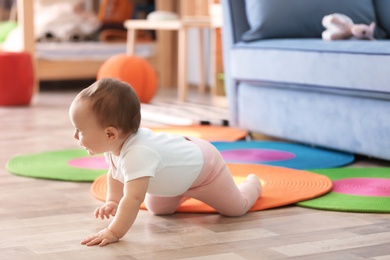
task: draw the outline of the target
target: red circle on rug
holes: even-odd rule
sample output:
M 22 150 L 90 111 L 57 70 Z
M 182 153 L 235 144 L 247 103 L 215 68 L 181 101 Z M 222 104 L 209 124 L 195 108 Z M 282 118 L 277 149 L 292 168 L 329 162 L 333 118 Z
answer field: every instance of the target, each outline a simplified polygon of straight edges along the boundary
M 267 162 L 280 161 L 287 160 L 295 158 L 295 154 L 294 153 L 276 150 L 262 149 L 255 149 L 238 149 L 226 150 L 220 151 L 225 160 L 227 160 L 231 162 L 236 161 L 244 162 L 244 163 Z
M 97 156 L 95 157 L 88 157 L 76 158 L 69 161 L 68 164 L 70 166 L 78 168 L 91 169 L 95 169 L 100 170 L 107 169 L 109 168 L 103 156 Z
M 335 192 L 345 194 L 361 196 L 369 196 L 386 197 L 390 197 L 390 179 L 382 178 L 349 178 L 347 179 L 333 180 L 333 187 L 332 191 Z

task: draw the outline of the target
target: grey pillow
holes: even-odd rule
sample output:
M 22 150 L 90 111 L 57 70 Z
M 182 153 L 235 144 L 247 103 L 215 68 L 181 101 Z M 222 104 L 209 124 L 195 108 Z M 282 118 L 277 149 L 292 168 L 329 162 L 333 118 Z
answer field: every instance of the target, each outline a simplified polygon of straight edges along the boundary
M 374 0 L 374 4 L 375 6 L 378 23 L 381 28 L 383 28 L 386 33 L 388 38 L 390 38 L 390 0 Z
M 248 22 L 251 29 L 243 34 L 242 40 L 247 41 L 251 41 L 260 39 L 279 38 L 321 38 L 321 34 L 324 30 L 322 23 L 322 18 L 326 15 L 334 13 L 341 13 L 348 16 L 356 23 L 370 24 L 374 20 L 376 23 L 375 9 L 372 0 L 246 0 L 246 10 Z M 382 38 L 384 35 L 383 31 L 379 30 L 375 35 L 378 38 Z M 381 0 L 385 2 L 390 0 Z

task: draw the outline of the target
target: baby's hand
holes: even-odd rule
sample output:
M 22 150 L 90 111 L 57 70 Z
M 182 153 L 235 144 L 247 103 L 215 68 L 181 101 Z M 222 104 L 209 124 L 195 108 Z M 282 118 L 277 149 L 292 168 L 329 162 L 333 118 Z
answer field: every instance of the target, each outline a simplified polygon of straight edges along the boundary
M 81 244 L 89 246 L 91 246 L 99 244 L 99 246 L 104 246 L 108 244 L 118 242 L 119 240 L 114 233 L 107 228 L 100 231 L 100 232 L 94 235 L 90 236 L 86 238 L 81 241 Z
M 103 220 L 105 216 L 108 220 L 110 215 L 115 216 L 117 210 L 118 204 L 118 203 L 112 201 L 108 201 L 103 205 L 102 206 L 97 208 L 94 213 L 96 218 L 100 217 Z

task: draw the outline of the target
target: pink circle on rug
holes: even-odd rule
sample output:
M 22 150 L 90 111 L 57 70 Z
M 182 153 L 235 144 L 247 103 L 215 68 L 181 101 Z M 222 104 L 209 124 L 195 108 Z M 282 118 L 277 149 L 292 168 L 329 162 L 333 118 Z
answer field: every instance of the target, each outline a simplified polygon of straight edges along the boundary
M 224 159 L 231 162 L 236 161 L 252 163 L 257 162 L 268 162 L 288 160 L 295 158 L 295 154 L 288 152 L 275 150 L 261 149 L 233 149 L 229 150 L 220 151 Z
M 104 169 L 108 169 L 108 166 L 103 156 L 98 156 L 94 157 L 85 157 L 73 159 L 68 162 L 69 165 L 75 167 L 79 168 L 94 169 L 99 169 L 97 170 Z
M 384 178 L 347 178 L 349 179 L 333 180 L 333 187 L 332 191 L 335 192 L 344 194 L 364 196 L 372 196 L 385 197 L 390 196 L 390 179 Z

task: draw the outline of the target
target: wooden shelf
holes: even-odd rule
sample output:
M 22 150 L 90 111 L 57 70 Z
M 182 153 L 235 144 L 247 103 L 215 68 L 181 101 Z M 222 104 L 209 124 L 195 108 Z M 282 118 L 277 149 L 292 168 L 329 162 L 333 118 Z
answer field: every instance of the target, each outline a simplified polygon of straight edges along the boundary
M 174 20 L 160 21 L 138 20 L 127 20 L 124 24 L 127 29 L 132 28 L 130 29 L 145 30 L 179 30 L 180 28 L 187 27 L 194 27 L 209 28 L 211 25 L 211 21 L 210 19 L 194 20 L 187 19 L 185 20 Z

